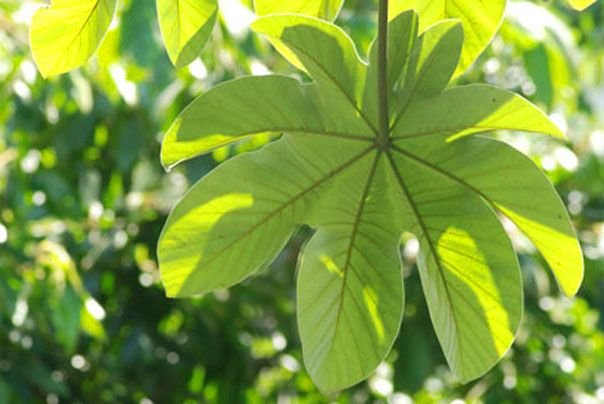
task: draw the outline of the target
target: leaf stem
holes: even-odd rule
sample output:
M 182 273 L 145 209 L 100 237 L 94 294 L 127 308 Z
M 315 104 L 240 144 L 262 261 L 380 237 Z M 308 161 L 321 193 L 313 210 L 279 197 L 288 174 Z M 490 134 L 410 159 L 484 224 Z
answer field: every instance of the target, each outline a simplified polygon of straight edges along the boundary
M 388 149 L 390 144 L 389 133 L 389 121 L 388 78 L 388 62 L 387 58 L 388 48 L 388 0 L 379 0 L 378 23 L 378 110 L 379 128 L 378 144 L 381 149 Z

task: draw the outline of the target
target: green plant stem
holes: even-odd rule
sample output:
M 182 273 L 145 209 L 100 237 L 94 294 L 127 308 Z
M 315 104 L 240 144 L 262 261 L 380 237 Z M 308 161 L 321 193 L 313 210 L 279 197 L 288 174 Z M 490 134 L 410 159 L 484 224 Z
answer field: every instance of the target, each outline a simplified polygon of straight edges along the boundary
M 378 88 L 379 136 L 378 142 L 381 149 L 387 149 L 390 143 L 389 138 L 389 127 L 388 86 L 388 63 L 387 59 L 388 39 L 388 0 L 379 0 L 378 23 Z

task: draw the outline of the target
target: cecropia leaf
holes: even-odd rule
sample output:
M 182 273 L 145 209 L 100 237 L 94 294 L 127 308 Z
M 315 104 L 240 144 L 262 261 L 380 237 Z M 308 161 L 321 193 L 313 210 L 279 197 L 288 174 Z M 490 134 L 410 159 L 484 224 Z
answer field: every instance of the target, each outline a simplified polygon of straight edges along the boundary
M 422 33 L 437 22 L 444 19 L 459 19 L 462 23 L 465 36 L 460 62 L 454 76 L 460 75 L 470 67 L 491 41 L 501 25 L 505 14 L 506 0 L 475 1 L 471 0 L 390 0 L 389 14 L 391 19 L 407 10 L 416 10 L 419 15 L 419 28 Z
M 307 224 L 316 231 L 302 251 L 298 274 L 298 320 L 305 364 L 314 382 L 327 393 L 361 382 L 386 356 L 401 324 L 404 296 L 398 245 L 403 230 L 414 233 L 420 241 L 419 272 L 434 327 L 449 365 L 462 381 L 473 380 L 488 371 L 510 348 L 522 313 L 522 289 L 518 260 L 495 212 L 507 216 L 530 238 L 552 268 L 563 292 L 575 294 L 583 274 L 581 251 L 564 205 L 545 176 L 529 159 L 500 141 L 471 135 L 499 130 L 534 132 L 562 137 L 560 130 L 534 105 L 513 93 L 483 84 L 445 89 L 461 53 L 463 37 L 459 23 L 442 20 L 417 37 L 417 15 L 407 11 L 392 20 L 389 31 L 390 40 L 388 71 L 390 127 L 388 140 L 377 139 L 378 104 L 376 57 L 372 51 L 369 66 L 361 61 L 351 40 L 332 23 L 302 16 L 276 15 L 259 19 L 253 28 L 276 39 L 296 56 L 314 82 L 307 84 L 276 75 L 230 81 L 201 96 L 179 117 L 164 141 L 164 164 L 171 165 L 250 135 L 266 131 L 286 133 L 282 138 L 258 151 L 232 158 L 201 180 L 173 210 L 159 244 L 160 273 L 170 296 L 185 296 L 207 292 L 239 282 L 270 263 L 297 226 Z
M 157 0 L 157 9 L 161 34 L 170 59 L 177 68 L 183 67 L 192 62 L 198 57 L 209 38 L 216 21 L 218 9 L 217 0 Z
M 83 65 L 94 53 L 103 39 L 110 24 L 116 9 L 117 0 L 53 0 L 51 6 L 41 8 L 34 14 L 30 29 L 30 41 L 33 57 L 42 76 L 46 78 L 64 73 Z

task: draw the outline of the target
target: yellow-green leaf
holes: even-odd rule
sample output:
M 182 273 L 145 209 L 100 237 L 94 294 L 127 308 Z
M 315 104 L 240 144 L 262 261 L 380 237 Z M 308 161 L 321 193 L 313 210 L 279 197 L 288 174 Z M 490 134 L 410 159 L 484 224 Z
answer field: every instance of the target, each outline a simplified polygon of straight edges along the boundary
M 328 20 L 334 20 L 338 14 L 344 2 L 343 0 L 294 0 L 286 1 L 264 0 L 254 0 L 254 8 L 258 16 L 262 16 L 270 14 L 285 13 L 299 14 L 309 16 L 316 17 Z
M 574 8 L 580 11 L 581 11 L 587 8 L 596 2 L 598 0 L 568 0 L 569 4 Z
M 67 72 L 84 64 L 94 53 L 100 44 L 110 24 L 116 9 L 117 0 L 54 0 L 50 7 L 41 8 L 34 15 L 30 30 L 30 39 L 33 56 L 39 70 L 43 77 L 48 77 Z
M 177 68 L 182 67 L 194 61 L 198 56 L 209 38 L 216 21 L 218 5 L 216 0 L 157 0 L 157 7 L 160 27 L 163 40 L 170 59 Z

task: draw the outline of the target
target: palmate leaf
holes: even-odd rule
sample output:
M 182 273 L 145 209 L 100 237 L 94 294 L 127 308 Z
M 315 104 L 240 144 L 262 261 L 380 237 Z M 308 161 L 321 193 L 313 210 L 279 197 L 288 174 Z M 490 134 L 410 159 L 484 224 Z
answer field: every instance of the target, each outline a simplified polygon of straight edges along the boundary
M 351 386 L 366 377 L 386 356 L 399 330 L 404 306 L 399 240 L 403 231 L 413 232 L 420 241 L 419 271 L 434 327 L 449 365 L 462 381 L 473 380 L 488 371 L 510 347 L 522 314 L 522 288 L 518 262 L 510 242 L 497 217 L 497 212 L 508 217 L 530 238 L 549 263 L 562 290 L 570 296 L 579 288 L 583 271 L 581 252 L 564 205 L 543 173 L 526 157 L 504 143 L 475 134 L 504 129 L 541 133 L 563 138 L 557 127 L 535 106 L 511 92 L 487 85 L 474 85 L 445 89 L 458 64 L 463 38 L 460 24 L 449 20 L 440 22 L 418 37 L 417 15 L 406 11 L 390 21 L 389 36 L 390 135 L 387 143 L 378 140 L 376 51 L 369 52 L 369 66 L 360 59 L 351 40 L 342 30 L 325 21 L 293 15 L 273 15 L 259 19 L 252 28 L 284 43 L 314 80 L 310 85 L 282 76 L 249 77 L 222 84 L 196 99 L 178 118 L 163 142 L 162 158 L 166 167 L 261 132 L 285 133 L 282 138 L 256 152 L 240 155 L 226 162 L 198 182 L 171 213 L 161 238 L 158 252 L 162 277 L 169 296 L 181 297 L 204 293 L 242 281 L 270 263 L 298 225 L 306 224 L 317 230 L 302 251 L 297 280 L 298 321 L 306 366 L 315 383 L 326 392 Z

